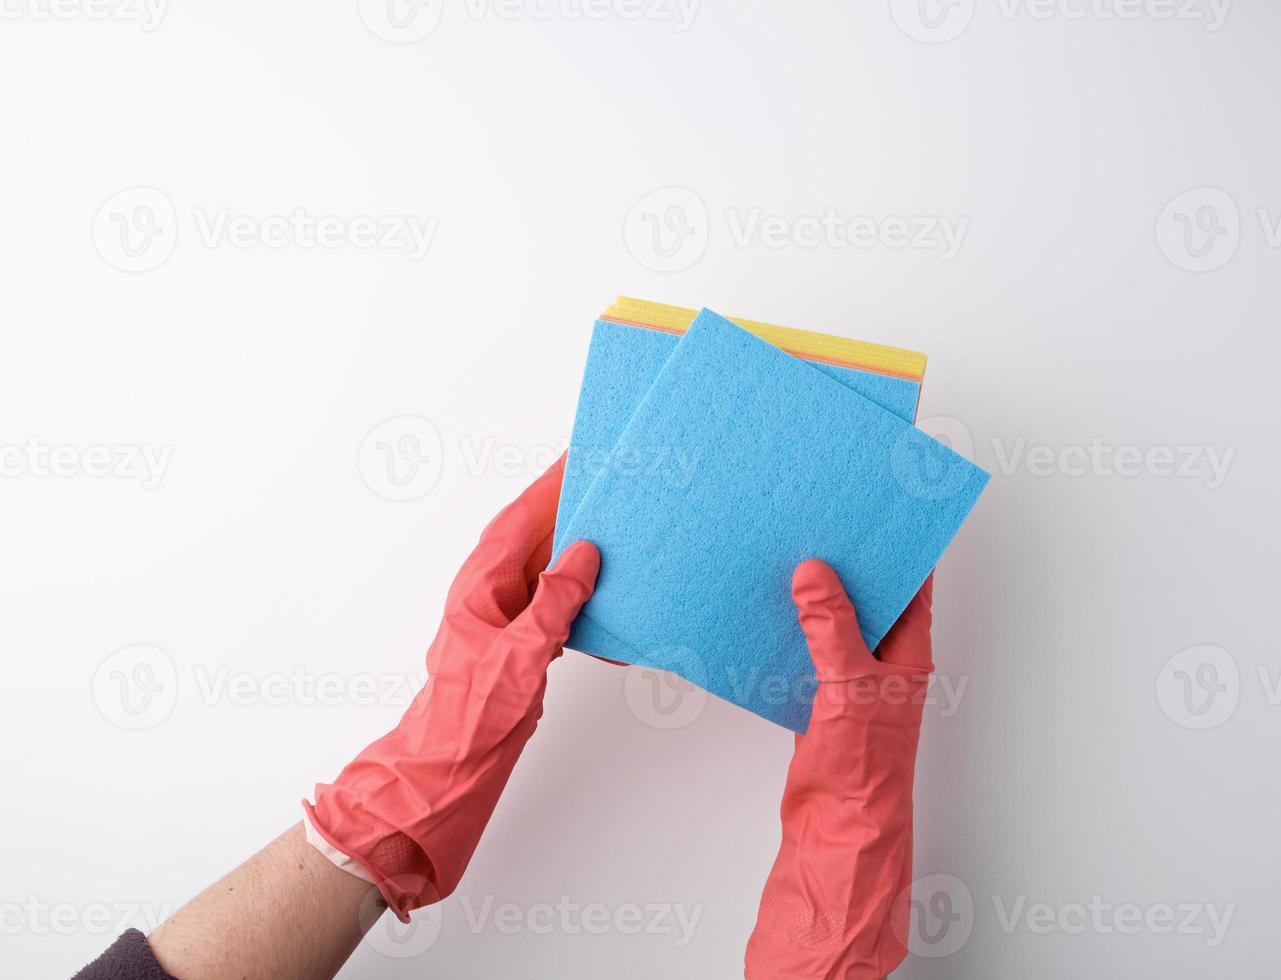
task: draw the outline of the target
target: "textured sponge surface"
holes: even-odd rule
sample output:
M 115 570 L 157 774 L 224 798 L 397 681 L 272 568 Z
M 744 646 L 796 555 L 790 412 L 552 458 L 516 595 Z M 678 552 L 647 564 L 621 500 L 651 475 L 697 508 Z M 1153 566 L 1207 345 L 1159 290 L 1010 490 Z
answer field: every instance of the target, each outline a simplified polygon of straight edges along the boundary
M 682 338 L 651 342 L 649 366 L 663 359 L 655 376 L 637 370 L 624 398 L 648 387 L 568 519 L 563 498 L 559 542 L 589 539 L 601 548 L 602 568 L 595 593 L 577 620 L 568 645 L 605 657 L 670 670 L 718 695 L 797 732 L 807 727 L 814 673 L 790 596 L 790 578 L 797 563 L 819 557 L 837 569 L 855 605 L 865 640 L 874 648 L 925 579 L 975 503 L 988 475 L 879 404 L 815 366 L 792 357 L 705 309 Z
M 562 534 L 595 476 L 608 465 L 621 433 L 681 339 L 681 335 L 600 319 L 594 327 L 582 384 L 558 510 L 555 541 L 557 551 L 569 543 Z M 914 419 L 920 382 L 866 370 L 818 362 L 806 362 L 823 373 L 858 392 L 908 422 Z M 673 452 L 645 461 L 651 466 L 678 472 L 684 462 Z M 643 465 L 638 459 L 632 465 Z

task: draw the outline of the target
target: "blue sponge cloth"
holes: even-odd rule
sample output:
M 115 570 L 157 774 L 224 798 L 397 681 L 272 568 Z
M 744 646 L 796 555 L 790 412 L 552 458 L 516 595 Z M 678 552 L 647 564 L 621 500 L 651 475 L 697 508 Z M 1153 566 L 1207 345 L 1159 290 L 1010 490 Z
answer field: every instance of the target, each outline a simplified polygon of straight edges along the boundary
M 864 637 L 874 649 L 925 579 L 975 503 L 989 476 L 985 472 L 826 372 L 792 357 L 705 309 L 666 358 L 598 473 L 558 535 L 559 545 L 583 538 L 598 544 L 603 564 L 595 592 L 576 622 L 568 645 L 605 657 L 676 672 L 695 684 L 797 732 L 806 730 L 813 693 L 813 669 L 790 595 L 791 572 L 805 558 L 820 557 L 837 569 L 855 605 Z M 654 363 L 668 344 L 654 343 L 650 355 Z M 643 369 L 623 386 L 640 387 Z
M 555 537 L 556 553 L 569 543 L 562 535 L 592 481 L 609 463 L 618 438 L 681 339 L 677 334 L 600 319 L 595 323 L 589 349 L 558 508 Z M 806 362 L 906 421 L 913 421 L 920 390 L 920 382 L 860 369 L 817 362 Z M 643 462 L 652 467 L 663 468 L 678 473 L 684 464 L 674 450 Z

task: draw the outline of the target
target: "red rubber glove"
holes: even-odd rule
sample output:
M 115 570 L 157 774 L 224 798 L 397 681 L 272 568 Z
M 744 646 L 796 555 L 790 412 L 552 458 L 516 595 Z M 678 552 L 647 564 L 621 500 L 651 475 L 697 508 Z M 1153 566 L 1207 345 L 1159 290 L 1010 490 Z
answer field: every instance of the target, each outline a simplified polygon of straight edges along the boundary
M 797 737 L 781 805 L 783 840 L 762 895 L 756 926 L 747 946 L 745 977 L 751 980 L 873 980 L 888 974 L 905 958 L 912 854 L 912 786 L 917 744 L 931 661 L 932 575 L 879 646 L 879 660 L 865 647 L 854 611 L 836 572 L 819 560 L 809 560 L 795 569 L 792 592 L 819 681 L 808 731 Z
M 564 463 L 564 456 L 489 524 L 450 588 L 440 629 L 427 654 L 428 680 L 395 729 L 366 748 L 330 785 L 317 785 L 314 805 L 303 802 L 313 829 L 333 847 L 362 866 L 402 921 L 415 908 L 444 898 L 456 888 L 519 756 L 540 718 L 548 664 L 560 654 L 573 620 L 594 589 L 600 557 L 594 544 L 580 541 L 565 549 L 554 568 L 546 572 Z

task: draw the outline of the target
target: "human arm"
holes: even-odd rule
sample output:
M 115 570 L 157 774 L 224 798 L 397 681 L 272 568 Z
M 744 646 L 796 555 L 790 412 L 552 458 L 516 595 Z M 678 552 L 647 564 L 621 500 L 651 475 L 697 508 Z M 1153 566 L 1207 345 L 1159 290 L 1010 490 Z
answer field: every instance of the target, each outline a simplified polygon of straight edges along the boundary
M 548 664 L 558 656 L 574 617 L 593 589 L 600 558 L 593 544 L 575 542 L 548 571 L 563 457 L 489 524 L 450 589 L 440 629 L 427 654 L 428 680 L 395 728 L 357 755 L 332 784 L 318 785 L 313 804 L 306 804 L 306 819 L 184 907 L 152 934 L 150 951 L 128 936 L 121 952 L 153 954 L 166 971 L 183 979 L 329 978 L 338 970 L 388 901 L 403 919 L 411 909 L 443 898 L 457 886 L 521 752 L 540 718 Z M 83 978 L 149 976 L 147 963 L 110 974 L 96 961 Z
M 307 842 L 300 822 L 173 914 L 148 939 L 157 960 L 166 971 L 183 980 L 201 980 L 227 977 L 308 979 L 333 977 L 383 908 L 373 884 L 338 868 Z

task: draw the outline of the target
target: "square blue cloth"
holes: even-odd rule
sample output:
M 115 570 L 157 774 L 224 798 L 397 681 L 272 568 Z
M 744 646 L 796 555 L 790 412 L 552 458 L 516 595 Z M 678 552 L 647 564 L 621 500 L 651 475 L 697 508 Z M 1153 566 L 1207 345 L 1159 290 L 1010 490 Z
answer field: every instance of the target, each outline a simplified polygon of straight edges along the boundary
M 705 309 L 675 346 L 560 535 L 562 542 L 589 539 L 600 547 L 603 563 L 595 592 L 576 621 L 568 646 L 609 658 L 670 671 L 780 725 L 802 733 L 807 727 L 814 686 L 814 671 L 790 595 L 791 572 L 804 559 L 820 557 L 836 568 L 854 603 L 866 643 L 873 649 L 914 595 L 972 508 L 988 478 L 985 472 L 866 397 Z
M 682 337 L 677 334 L 600 319 L 595 323 L 589 348 L 557 513 L 554 550 L 558 553 L 567 543 L 562 535 L 592 481 L 607 465 L 621 433 Z M 858 392 L 908 422 L 914 421 L 921 383 L 857 368 L 808 361 L 814 368 Z M 651 460 L 650 464 L 678 470 L 683 462 L 673 453 L 667 459 Z

